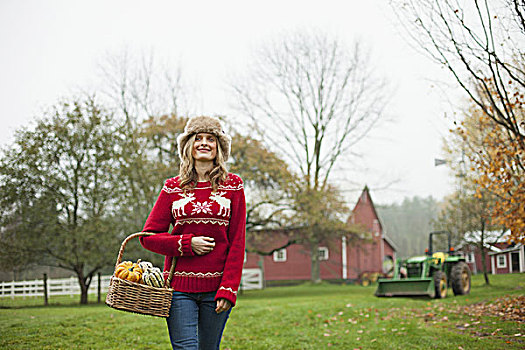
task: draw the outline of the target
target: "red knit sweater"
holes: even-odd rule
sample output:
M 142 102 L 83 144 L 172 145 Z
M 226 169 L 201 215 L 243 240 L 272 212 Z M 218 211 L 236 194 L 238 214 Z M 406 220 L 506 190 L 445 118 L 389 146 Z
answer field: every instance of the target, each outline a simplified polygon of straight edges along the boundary
M 173 257 L 177 257 L 176 267 L 171 284 L 173 290 L 185 292 L 204 292 L 217 291 L 215 299 L 225 298 L 235 305 L 237 293 L 241 278 L 244 259 L 246 211 L 243 182 L 239 176 L 229 173 L 227 179 L 214 194 L 210 182 L 199 182 L 196 188 L 185 193 L 180 188 L 179 177 L 167 179 L 142 231 L 157 233 L 157 235 L 140 237 L 141 244 L 147 249 L 166 256 L 163 270 L 169 271 Z M 215 239 L 215 247 L 209 254 L 197 255 L 191 249 L 191 240 L 192 236 L 207 236 Z M 171 223 L 174 227 L 170 235 L 168 232 Z

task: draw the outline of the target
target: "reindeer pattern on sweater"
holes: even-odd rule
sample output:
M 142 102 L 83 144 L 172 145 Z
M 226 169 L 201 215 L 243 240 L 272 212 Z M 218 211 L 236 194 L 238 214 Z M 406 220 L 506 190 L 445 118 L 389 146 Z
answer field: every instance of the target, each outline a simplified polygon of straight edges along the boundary
M 178 194 L 179 198 L 172 202 L 172 213 L 174 220 L 180 219 L 183 220 L 192 217 L 215 217 L 224 219 L 228 219 L 231 214 L 231 200 L 228 196 L 228 191 L 211 192 L 207 198 L 200 198 L 201 201 L 196 200 L 195 193 L 191 192 L 187 193 L 181 191 Z M 219 189 L 226 189 L 230 190 L 235 189 L 232 185 L 228 187 L 224 186 L 219 186 Z M 207 187 L 201 187 L 198 189 L 204 189 Z

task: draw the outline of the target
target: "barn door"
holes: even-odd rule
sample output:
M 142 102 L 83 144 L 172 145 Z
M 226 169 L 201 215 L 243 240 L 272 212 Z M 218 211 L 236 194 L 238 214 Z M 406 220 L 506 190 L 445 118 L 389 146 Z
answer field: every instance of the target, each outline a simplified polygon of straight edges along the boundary
M 511 264 L 512 270 L 511 270 L 513 273 L 520 272 L 519 259 L 519 253 L 517 252 L 512 252 L 511 255 Z

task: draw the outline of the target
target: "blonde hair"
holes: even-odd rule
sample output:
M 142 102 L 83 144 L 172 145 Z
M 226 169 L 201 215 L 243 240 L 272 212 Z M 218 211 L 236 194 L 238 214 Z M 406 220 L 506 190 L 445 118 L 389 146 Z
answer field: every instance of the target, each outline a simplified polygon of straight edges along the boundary
M 181 154 L 182 155 L 179 172 L 180 180 L 180 187 L 185 191 L 196 187 L 198 180 L 198 175 L 195 169 L 195 161 L 192 153 L 195 140 L 197 134 L 193 134 L 185 144 Z M 217 191 L 219 184 L 224 182 L 228 176 L 228 172 L 220 142 L 216 142 L 217 148 L 217 153 L 213 162 L 214 166 L 207 174 L 210 179 L 212 187 L 212 191 Z

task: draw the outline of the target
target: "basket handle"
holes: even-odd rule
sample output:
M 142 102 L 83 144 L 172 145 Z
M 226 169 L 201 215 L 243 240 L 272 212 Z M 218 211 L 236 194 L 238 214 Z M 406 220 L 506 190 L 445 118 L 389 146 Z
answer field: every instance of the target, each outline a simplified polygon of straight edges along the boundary
M 139 232 L 131 234 L 129 236 L 125 238 L 121 245 L 115 266 L 115 269 L 122 262 L 122 258 L 125 246 L 131 239 L 142 236 L 149 236 L 154 235 L 157 233 L 143 232 Z M 176 257 L 172 257 L 172 262 L 169 273 L 164 285 L 167 288 L 169 288 L 174 272 L 177 259 Z

